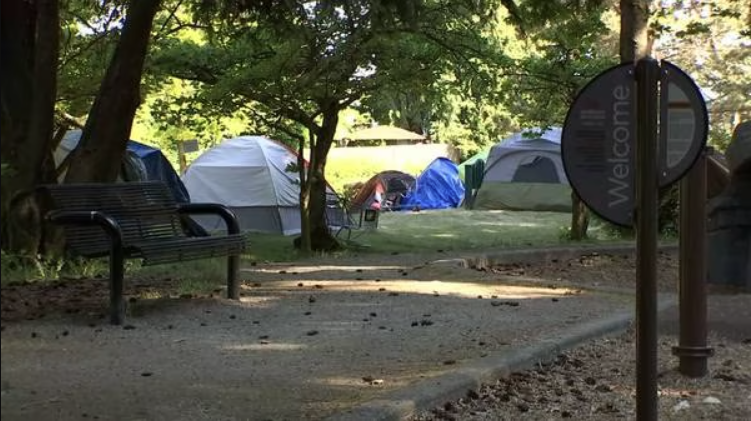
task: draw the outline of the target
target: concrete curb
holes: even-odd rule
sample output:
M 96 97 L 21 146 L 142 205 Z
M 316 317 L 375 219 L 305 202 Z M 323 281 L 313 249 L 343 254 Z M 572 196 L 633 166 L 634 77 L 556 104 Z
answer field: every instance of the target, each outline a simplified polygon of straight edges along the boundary
M 468 391 L 477 390 L 484 384 L 489 384 L 514 372 L 552 361 L 558 355 L 563 351 L 577 346 L 595 338 L 622 333 L 633 323 L 634 311 L 626 311 L 614 315 L 605 319 L 582 324 L 554 337 L 525 347 L 496 354 L 468 364 L 448 373 L 422 381 L 410 386 L 393 391 L 380 398 L 327 418 L 326 421 L 391 421 L 404 420 L 420 412 L 466 396 Z M 661 299 L 658 304 L 658 313 L 675 305 L 675 297 Z
M 635 244 L 617 244 L 613 245 L 590 245 L 559 247 L 552 247 L 529 249 L 520 249 L 504 250 L 453 259 L 436 260 L 428 263 L 432 265 L 456 265 L 466 267 L 479 267 L 496 264 L 525 263 L 532 263 L 556 260 L 566 260 L 580 257 L 589 254 L 629 255 L 636 252 Z M 678 244 L 664 244 L 657 247 L 660 252 L 678 252 Z
M 576 326 L 561 334 L 525 347 L 508 351 L 475 361 L 445 374 L 388 393 L 379 399 L 365 403 L 327 418 L 326 421 L 389 421 L 404 420 L 420 412 L 463 397 L 471 390 L 478 390 L 482 385 L 491 383 L 513 372 L 551 361 L 564 350 L 572 348 L 596 338 L 623 332 L 633 323 L 634 311 L 625 311 L 603 319 Z M 434 265 L 457 265 L 465 267 L 480 267 L 488 265 L 514 263 L 529 263 L 556 260 L 568 260 L 592 253 L 621 255 L 635 253 L 635 244 L 618 244 L 614 245 L 591 245 L 510 250 L 487 253 L 455 259 L 437 260 L 427 264 Z M 661 312 L 676 304 L 675 297 L 660 300 L 657 312 Z M 672 252 L 679 250 L 676 244 L 668 244 L 659 246 L 659 251 Z

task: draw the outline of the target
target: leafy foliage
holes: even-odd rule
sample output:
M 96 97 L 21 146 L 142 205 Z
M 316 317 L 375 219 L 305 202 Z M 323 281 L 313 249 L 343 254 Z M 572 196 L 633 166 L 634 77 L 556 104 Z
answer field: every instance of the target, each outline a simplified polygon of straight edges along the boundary
M 602 42 L 612 36 L 602 18 L 604 8 L 592 6 L 564 8 L 554 2 L 547 2 L 540 10 L 532 9 L 526 10 L 532 22 L 537 22 L 540 26 L 531 28 L 527 39 L 522 42 L 529 46 L 529 53 L 518 59 L 508 69 L 503 84 L 503 101 L 513 114 L 518 115 L 524 125 L 545 127 L 552 125 L 562 125 L 568 109 L 581 88 L 603 70 L 618 61 L 615 47 Z M 551 21 L 551 16 L 557 17 Z
M 652 29 L 656 37 L 655 50 L 659 56 L 679 66 L 695 80 L 706 96 L 710 118 L 710 143 L 720 150 L 724 149 L 735 125 L 744 120 L 751 118 L 751 35 L 749 31 L 751 19 L 751 10 L 746 3 L 732 0 L 692 0 L 683 2 L 663 1 L 652 18 Z
M 124 2 L 81 0 L 72 0 L 64 3 L 61 12 L 61 41 L 60 58 L 58 66 L 58 108 L 75 116 L 84 115 L 88 113 L 115 47 L 125 17 L 126 9 Z
M 482 29 L 494 22 L 498 2 L 484 2 L 481 6 L 472 1 L 410 2 L 339 0 L 309 3 L 304 1 L 232 2 L 201 2 L 193 8 L 196 20 L 206 26 L 206 42 L 178 39 L 166 41 L 155 56 L 154 65 L 165 73 L 178 78 L 197 82 L 198 93 L 190 101 L 200 100 L 202 112 L 220 114 L 243 113 L 259 127 L 283 133 L 301 149 L 308 143 L 311 163 L 307 175 L 301 174 L 301 201 L 305 220 L 307 188 L 311 188 L 311 211 L 322 219 L 323 192 L 326 158 L 336 132 L 340 112 L 378 90 L 409 92 L 418 103 L 435 102 L 436 96 L 420 97 L 414 93 L 416 87 L 447 81 L 443 75 L 454 74 L 451 84 L 475 89 L 489 69 L 488 63 L 497 62 L 499 50 Z M 323 220 L 314 218 L 313 224 L 323 224 Z

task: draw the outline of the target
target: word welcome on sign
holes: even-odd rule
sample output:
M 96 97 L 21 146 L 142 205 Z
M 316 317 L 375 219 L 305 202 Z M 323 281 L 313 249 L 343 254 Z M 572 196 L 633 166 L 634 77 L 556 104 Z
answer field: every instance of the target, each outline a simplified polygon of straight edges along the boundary
M 625 63 L 611 68 L 603 72 L 590 82 L 578 95 L 570 109 L 564 125 L 561 145 L 564 168 L 573 189 L 592 211 L 608 221 L 624 226 L 632 226 L 635 195 L 636 103 L 634 63 Z M 708 120 L 705 104 L 698 88 L 686 73 L 664 60 L 661 64 L 660 97 L 660 113 L 661 121 L 659 155 L 660 173 L 658 182 L 662 188 L 680 179 L 691 167 L 706 143 Z

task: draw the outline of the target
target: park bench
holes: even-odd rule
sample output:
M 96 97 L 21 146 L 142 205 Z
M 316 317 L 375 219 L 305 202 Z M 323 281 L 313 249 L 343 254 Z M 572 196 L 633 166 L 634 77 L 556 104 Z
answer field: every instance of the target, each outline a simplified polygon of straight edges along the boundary
M 239 287 L 237 277 L 240 255 L 246 247 L 247 239 L 240 231 L 235 215 L 223 205 L 206 203 L 178 204 L 164 183 L 158 182 L 129 182 L 125 183 L 97 183 L 46 185 L 39 187 L 40 191 L 49 203 L 50 209 L 46 216 L 47 221 L 64 226 L 66 249 L 76 255 L 88 258 L 109 256 L 110 286 L 110 319 L 112 324 L 122 324 L 125 317 L 124 286 L 124 259 L 141 259 L 144 266 L 222 256 L 228 257 L 227 278 L 227 296 L 231 299 L 239 299 Z M 227 229 L 226 234 L 197 236 L 189 235 L 185 228 L 186 217 L 190 214 L 216 214 L 225 221 Z

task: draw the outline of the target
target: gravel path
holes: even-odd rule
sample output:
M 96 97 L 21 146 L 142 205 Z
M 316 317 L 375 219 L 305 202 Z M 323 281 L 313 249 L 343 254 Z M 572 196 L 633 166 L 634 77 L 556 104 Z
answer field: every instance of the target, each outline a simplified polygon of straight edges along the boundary
M 628 277 L 630 259 L 597 256 L 538 265 L 513 265 L 467 268 L 454 264 L 425 264 L 443 253 L 432 256 L 384 256 L 256 266 L 245 269 L 246 283 L 240 304 L 216 298 L 139 299 L 132 303 L 126 327 L 108 326 L 102 317 L 101 281 L 75 281 L 44 288 L 34 285 L 19 285 L 2 290 L 2 408 L 4 420 L 131 419 L 156 420 L 291 420 L 320 419 L 476 360 L 534 343 L 575 326 L 633 308 L 633 281 Z M 447 403 L 449 411 L 422 414 L 419 419 L 470 419 L 483 411 L 488 419 L 502 419 L 487 402 L 483 408 L 470 407 L 492 394 L 489 389 L 470 402 Z M 660 260 L 666 277 L 665 290 L 675 284 L 676 260 L 666 255 Z M 560 412 L 541 412 L 540 419 L 556 419 L 569 409 L 562 404 Z M 619 351 L 622 376 L 628 377 L 627 351 Z M 600 374 L 597 357 L 577 356 Z M 750 357 L 734 357 L 742 374 Z M 43 300 L 49 291 L 56 291 L 57 301 Z M 131 282 L 131 293 L 147 286 Z M 536 406 L 529 402 L 528 415 L 535 414 Z M 169 293 L 170 281 L 160 285 Z M 606 381 L 595 378 L 595 386 Z M 510 407 L 499 407 L 504 414 Z

